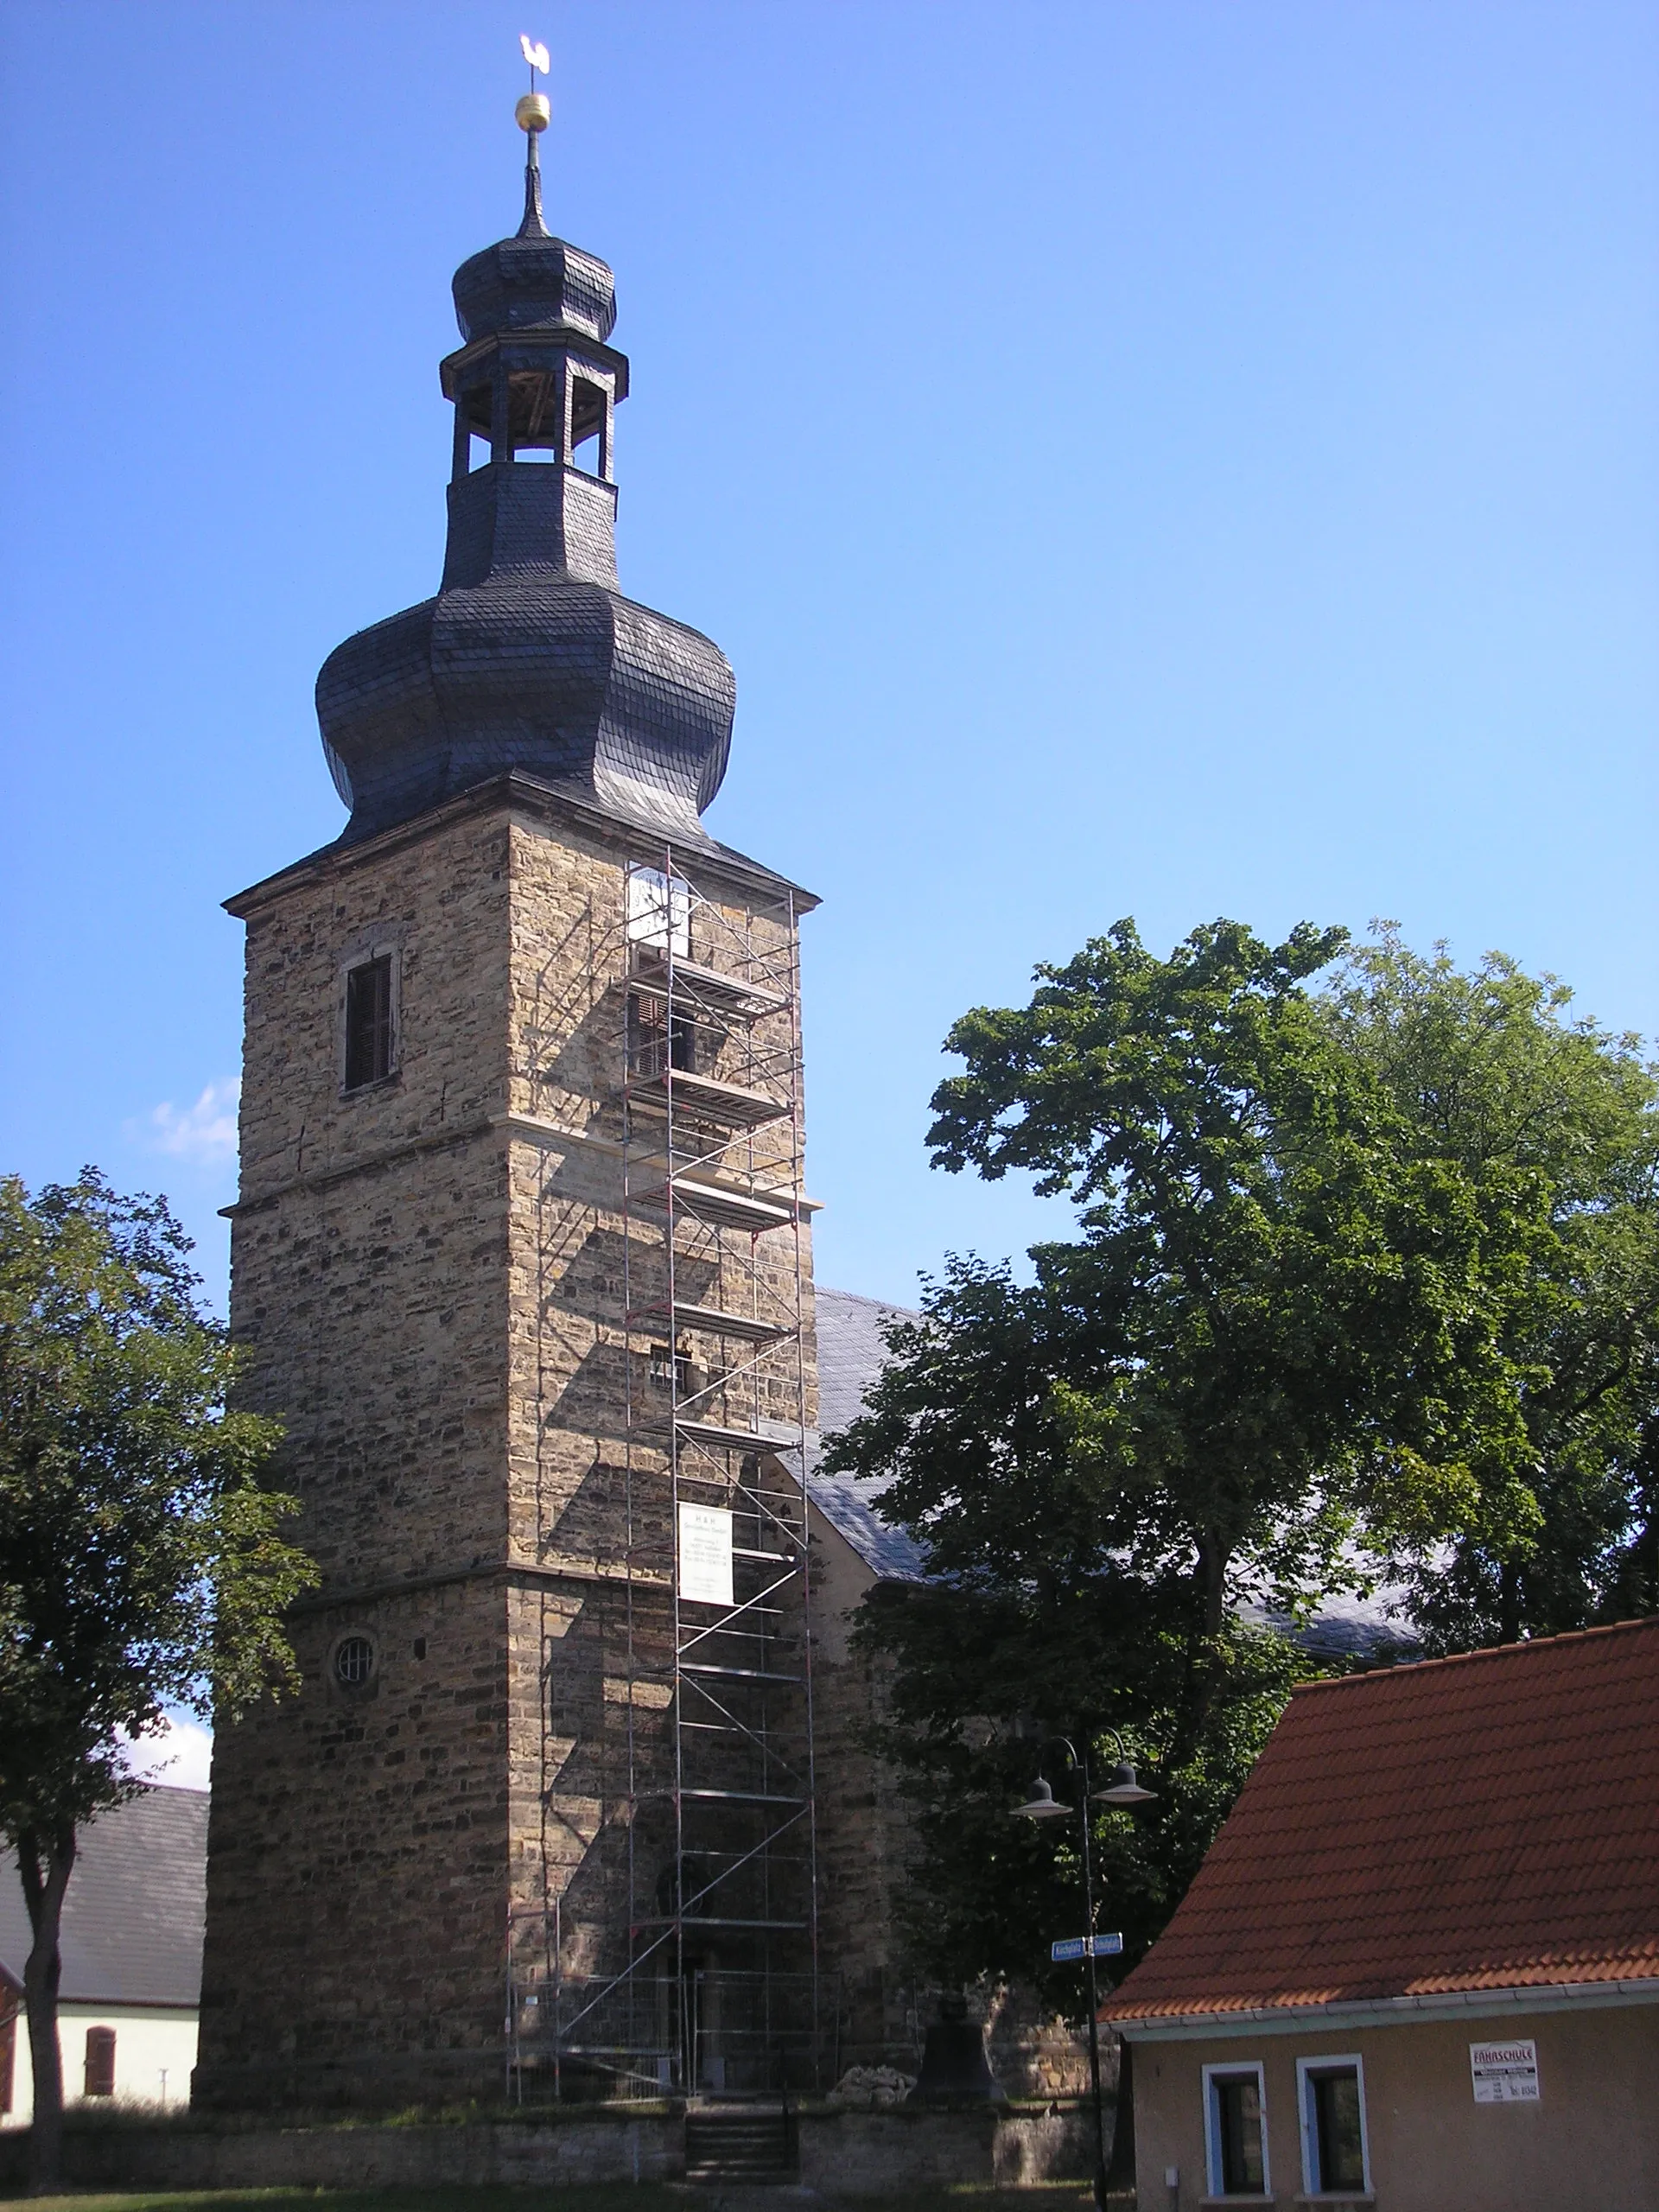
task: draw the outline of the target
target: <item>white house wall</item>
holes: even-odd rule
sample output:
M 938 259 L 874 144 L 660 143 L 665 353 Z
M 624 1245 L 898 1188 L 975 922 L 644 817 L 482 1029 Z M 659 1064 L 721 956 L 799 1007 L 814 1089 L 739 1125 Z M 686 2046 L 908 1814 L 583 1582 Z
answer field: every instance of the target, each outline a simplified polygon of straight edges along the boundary
M 91 2103 L 182 2106 L 188 2102 L 197 2045 L 197 2013 L 182 2008 L 105 2007 L 67 2004 L 60 2007 L 59 2032 L 66 2104 Z M 115 2033 L 115 2096 L 86 2101 L 82 2098 L 87 2030 L 101 2025 Z M 26 2023 L 21 2013 L 17 2018 L 11 2112 L 0 2117 L 0 2126 L 26 2126 L 32 2115 L 32 2072 Z

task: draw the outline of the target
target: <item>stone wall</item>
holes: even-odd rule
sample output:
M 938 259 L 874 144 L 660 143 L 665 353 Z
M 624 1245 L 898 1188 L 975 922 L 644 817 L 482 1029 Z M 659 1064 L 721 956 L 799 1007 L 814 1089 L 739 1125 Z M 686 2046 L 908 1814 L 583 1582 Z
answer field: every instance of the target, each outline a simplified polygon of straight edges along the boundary
M 848 1633 L 850 1617 L 872 1583 L 871 1571 L 835 1527 L 814 1509 L 811 1518 L 814 1559 L 815 1726 L 821 1750 L 818 1764 L 818 1841 L 825 1951 L 836 1970 L 841 2012 L 840 2065 L 892 2065 L 915 2075 L 926 2023 L 910 1979 L 902 1967 L 894 1917 L 895 1897 L 904 1878 L 908 1820 L 893 1770 L 869 1750 L 865 1739 L 879 1706 L 880 1662 L 852 1645 Z
M 801 2183 L 830 2196 L 901 2195 L 908 2190 L 969 2185 L 1017 2189 L 1087 2174 L 1090 2171 L 1092 2114 L 1073 2107 L 1046 2111 L 946 2111 L 909 2107 L 881 2113 L 802 2114 L 799 2130 Z
M 508 1832 L 504 1389 L 501 1386 L 507 1225 L 505 1160 L 490 1117 L 505 1104 L 506 839 L 504 822 L 466 815 L 358 860 L 309 869 L 249 910 L 241 1198 L 232 1222 L 232 1325 L 245 1361 L 243 1400 L 286 1424 L 277 1478 L 301 1500 L 294 1535 L 319 1561 L 324 1582 L 293 1624 L 304 1687 L 217 1734 L 199 2086 L 209 2102 L 349 2094 L 365 2075 L 390 2098 L 441 2075 L 461 2088 L 499 2080 L 501 1950 Z M 392 1078 L 342 1096 L 344 976 L 350 963 L 390 946 L 397 959 L 399 1051 Z M 371 1641 L 373 1674 L 349 1689 L 335 1677 L 334 1653 L 347 1635 Z
M 639 2115 L 606 2113 L 538 2123 L 264 2127 L 221 2133 L 192 2126 L 145 2127 L 119 2124 L 65 2132 L 63 2167 L 66 2187 L 77 2190 L 370 2190 L 487 2186 L 548 2187 L 674 2179 L 684 2171 L 683 2122 L 675 2114 L 657 2111 Z M 0 2190 L 21 2190 L 27 2176 L 27 2130 L 0 2133 Z
M 263 2128 L 222 2133 L 192 2127 L 113 2125 L 66 2133 L 64 2179 L 71 2190 L 378 2189 L 484 2185 L 546 2187 L 676 2179 L 684 2172 L 683 2120 L 677 2112 L 616 2110 L 541 2120 L 443 2126 Z M 963 2186 L 1029 2187 L 1088 2173 L 1091 2164 L 1091 2114 L 1072 2106 L 1052 2110 L 958 2113 L 904 2108 L 887 2113 L 802 2112 L 798 2128 L 802 2185 L 831 2197 L 895 2196 L 918 2188 Z M 27 2132 L 0 2134 L 0 2190 L 20 2190 L 27 2171 Z
M 667 1397 L 635 1312 L 666 1294 L 665 1239 L 638 1202 L 666 1163 L 645 1164 L 625 1219 L 620 1097 L 628 1036 L 626 865 L 660 857 L 604 823 L 486 793 L 345 852 L 328 851 L 231 902 L 248 925 L 241 1194 L 232 1218 L 232 1325 L 245 1357 L 243 1401 L 286 1423 L 278 1478 L 302 1503 L 292 1534 L 319 1560 L 323 1583 L 295 1617 L 303 1688 L 219 1733 L 197 2094 L 203 2105 L 372 2103 L 498 2091 L 508 1958 L 547 1960 L 555 1904 L 564 1974 L 608 1973 L 626 1959 L 628 1926 L 660 1911 L 664 1861 L 671 1862 L 671 1557 L 665 1475 Z M 677 1296 L 747 1310 L 756 1295 L 810 1306 L 810 1240 L 790 1230 L 751 1243 L 689 1226 L 677 1247 Z M 740 954 L 789 972 L 796 957 L 789 911 L 712 868 L 693 953 L 731 972 Z M 393 956 L 396 1068 L 382 1084 L 343 1093 L 345 976 L 354 962 Z M 793 1010 L 700 1042 L 702 1071 L 753 1087 L 794 1058 Z M 706 1401 L 709 1419 L 790 1418 L 798 1404 L 792 1347 Z M 798 1116 L 742 1140 L 735 1165 L 765 1187 L 797 1182 Z M 368 1681 L 342 1686 L 334 1665 L 343 1639 L 361 1637 L 374 1654 Z M 715 1380 L 716 1346 L 693 1337 L 682 1348 L 693 1382 Z
M 988 2058 L 994 2074 L 1012 2096 L 1073 2098 L 1087 2094 L 1090 2088 L 1085 2006 L 1084 2027 L 1074 2028 L 1041 2003 L 1028 1985 L 1017 1983 L 976 1993 L 979 2009 L 985 2021 Z M 1115 2036 L 1103 2031 L 1099 2051 L 1104 2093 L 1115 2095 L 1118 2075 L 1118 2047 Z

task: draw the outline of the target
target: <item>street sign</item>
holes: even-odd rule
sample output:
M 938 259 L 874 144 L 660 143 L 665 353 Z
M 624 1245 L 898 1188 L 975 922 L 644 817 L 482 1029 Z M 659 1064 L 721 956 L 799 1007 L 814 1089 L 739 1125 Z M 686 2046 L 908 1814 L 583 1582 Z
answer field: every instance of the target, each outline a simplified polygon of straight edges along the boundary
M 1055 1940 L 1051 1946 L 1051 1960 L 1056 1963 L 1079 1961 L 1090 1955 L 1090 1938 L 1079 1938 Z M 1092 1938 L 1092 1950 L 1096 1958 L 1122 1954 L 1123 1945 L 1121 1933 L 1098 1933 Z

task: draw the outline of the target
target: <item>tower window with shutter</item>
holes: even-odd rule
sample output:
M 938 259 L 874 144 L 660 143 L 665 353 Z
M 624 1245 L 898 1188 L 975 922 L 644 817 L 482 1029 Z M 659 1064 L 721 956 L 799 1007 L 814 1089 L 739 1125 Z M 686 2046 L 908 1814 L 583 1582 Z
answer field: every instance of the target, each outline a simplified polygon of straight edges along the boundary
M 393 1070 L 392 957 L 388 952 L 352 967 L 346 974 L 345 1090 L 350 1091 L 384 1080 Z

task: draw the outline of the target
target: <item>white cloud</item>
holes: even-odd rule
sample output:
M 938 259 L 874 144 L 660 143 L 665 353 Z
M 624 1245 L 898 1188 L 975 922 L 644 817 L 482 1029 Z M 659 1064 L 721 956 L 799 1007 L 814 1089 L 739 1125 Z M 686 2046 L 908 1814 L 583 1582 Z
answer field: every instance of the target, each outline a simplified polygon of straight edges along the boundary
M 168 1101 L 156 1106 L 139 1132 L 152 1148 L 193 1163 L 211 1166 L 234 1160 L 238 1148 L 238 1108 L 240 1089 L 239 1077 L 228 1077 L 209 1083 L 193 1105 L 181 1109 Z
M 208 1789 L 213 1740 L 212 1731 L 191 1718 L 169 1714 L 156 1734 L 122 1741 L 123 1763 L 139 1780 L 202 1791 Z

